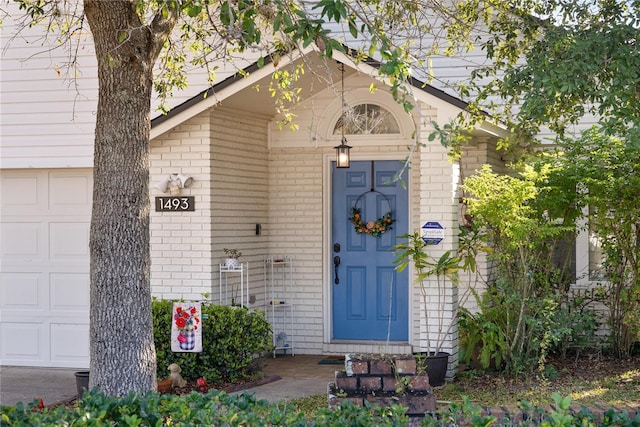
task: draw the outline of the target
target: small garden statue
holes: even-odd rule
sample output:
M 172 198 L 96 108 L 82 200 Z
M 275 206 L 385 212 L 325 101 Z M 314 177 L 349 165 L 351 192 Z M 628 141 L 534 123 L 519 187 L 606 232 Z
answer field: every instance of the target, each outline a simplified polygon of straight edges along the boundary
M 173 363 L 168 366 L 168 370 L 170 371 L 170 378 L 172 379 L 174 388 L 175 387 L 182 387 L 186 386 L 187 382 L 181 375 L 181 370 L 180 366 L 174 363 Z

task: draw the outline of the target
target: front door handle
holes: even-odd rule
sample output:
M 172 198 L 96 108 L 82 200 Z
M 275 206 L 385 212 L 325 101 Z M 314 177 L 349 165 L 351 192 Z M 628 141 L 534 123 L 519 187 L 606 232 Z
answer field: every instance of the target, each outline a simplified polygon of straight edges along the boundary
M 338 268 L 341 262 L 341 261 L 340 257 L 336 255 L 333 260 L 334 264 L 334 271 L 335 277 L 334 282 L 336 285 L 340 283 L 339 277 L 338 274 Z

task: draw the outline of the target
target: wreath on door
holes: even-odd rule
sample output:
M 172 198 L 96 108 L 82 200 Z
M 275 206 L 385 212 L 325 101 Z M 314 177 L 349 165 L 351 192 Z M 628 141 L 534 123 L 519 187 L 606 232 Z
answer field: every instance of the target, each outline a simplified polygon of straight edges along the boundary
M 375 190 L 371 190 L 359 196 L 350 211 L 349 221 L 353 224 L 356 233 L 361 234 L 366 234 L 378 237 L 387 231 L 392 229 L 391 225 L 392 225 L 394 221 L 390 202 L 387 196 Z M 371 192 L 375 192 L 381 195 L 387 203 L 389 209 L 386 214 L 374 221 L 367 221 L 362 219 L 361 209 L 358 205 L 363 196 Z

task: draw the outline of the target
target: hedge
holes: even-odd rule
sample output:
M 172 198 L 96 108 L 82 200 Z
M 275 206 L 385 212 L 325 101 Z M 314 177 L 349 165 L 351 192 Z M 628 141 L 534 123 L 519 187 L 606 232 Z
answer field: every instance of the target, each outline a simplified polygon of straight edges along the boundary
M 176 362 L 181 368 L 183 377 L 188 380 L 193 380 L 203 376 L 209 383 L 232 382 L 249 379 L 259 370 L 255 365 L 255 359 L 272 350 L 271 326 L 266 319 L 264 313 L 258 310 L 250 312 L 247 308 L 222 306 L 202 303 L 202 333 L 203 351 L 199 353 L 175 353 L 171 351 L 170 335 L 172 320 L 172 312 L 173 302 L 168 300 L 154 300 L 152 304 L 153 316 L 154 338 L 157 360 L 157 379 L 169 378 L 168 366 Z
M 442 427 L 466 426 L 485 427 L 490 425 L 505 426 L 525 425 L 530 426 L 611 426 L 628 427 L 640 425 L 640 412 L 633 419 L 627 412 L 610 410 L 598 417 L 585 409 L 575 415 L 562 407 L 546 412 L 538 412 L 539 416 L 520 420 L 483 415 L 481 409 L 465 399 L 463 404 L 452 404 L 433 414 L 428 414 L 423 418 L 411 420 L 405 415 L 405 408 L 394 404 L 388 408 L 376 407 L 359 407 L 347 402 L 335 408 L 319 408 L 306 413 L 286 402 L 269 403 L 264 400 L 259 400 L 247 393 L 233 395 L 213 390 L 206 394 L 194 393 L 183 396 L 150 392 L 144 395 L 129 394 L 123 397 L 109 397 L 97 392 L 86 392 L 77 405 L 62 405 L 55 408 L 38 409 L 38 400 L 27 405 L 1 406 L 0 425 L 17 426 L 52 425 L 81 426 L 254 426 L 316 426 L 349 427 L 387 426 L 391 427 L 411 425 Z

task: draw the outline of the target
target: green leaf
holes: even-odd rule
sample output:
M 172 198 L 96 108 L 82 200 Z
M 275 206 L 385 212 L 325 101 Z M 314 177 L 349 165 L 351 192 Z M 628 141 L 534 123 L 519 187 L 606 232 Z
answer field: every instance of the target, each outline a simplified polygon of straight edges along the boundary
M 198 4 L 197 5 L 192 3 L 191 3 L 186 8 L 188 16 L 193 18 L 194 17 L 198 16 L 202 11 L 202 5 Z
M 358 36 L 358 30 L 353 19 L 349 19 L 349 20 L 348 24 L 350 33 L 354 38 Z

